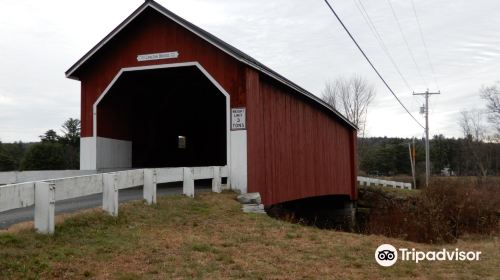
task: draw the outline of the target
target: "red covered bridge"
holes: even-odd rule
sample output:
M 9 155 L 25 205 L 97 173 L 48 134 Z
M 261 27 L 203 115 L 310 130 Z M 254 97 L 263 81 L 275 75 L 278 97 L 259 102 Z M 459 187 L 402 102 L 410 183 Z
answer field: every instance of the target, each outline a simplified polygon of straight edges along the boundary
M 265 205 L 317 196 L 338 195 L 356 199 L 356 127 L 343 116 L 313 95 L 237 49 L 174 14 L 154 1 L 146 1 L 107 36 L 71 67 L 66 73 L 66 77 L 81 81 L 81 169 L 101 169 L 188 166 L 228 166 L 229 174 L 228 183 L 231 188 L 243 192 L 260 192 Z

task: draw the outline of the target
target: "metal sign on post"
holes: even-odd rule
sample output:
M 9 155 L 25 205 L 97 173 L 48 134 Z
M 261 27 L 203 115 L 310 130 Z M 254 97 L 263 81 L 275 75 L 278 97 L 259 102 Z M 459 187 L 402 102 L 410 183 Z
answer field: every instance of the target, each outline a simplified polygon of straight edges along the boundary
M 246 108 L 232 108 L 231 111 L 231 130 L 246 130 Z
M 179 56 L 179 52 L 177 51 L 173 51 L 175 52 L 168 52 L 158 53 L 146 54 L 138 55 L 137 57 L 137 61 L 147 61 L 156 60 L 167 59 L 176 58 Z

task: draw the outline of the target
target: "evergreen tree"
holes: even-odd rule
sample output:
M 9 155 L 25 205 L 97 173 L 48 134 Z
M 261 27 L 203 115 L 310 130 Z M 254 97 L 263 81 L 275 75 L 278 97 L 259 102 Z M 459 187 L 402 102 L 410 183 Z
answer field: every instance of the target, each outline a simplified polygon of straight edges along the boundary
M 66 169 L 65 152 L 64 146 L 60 144 L 56 143 L 48 142 L 42 142 L 34 145 L 29 148 L 22 162 L 21 167 L 22 170 L 53 170 Z

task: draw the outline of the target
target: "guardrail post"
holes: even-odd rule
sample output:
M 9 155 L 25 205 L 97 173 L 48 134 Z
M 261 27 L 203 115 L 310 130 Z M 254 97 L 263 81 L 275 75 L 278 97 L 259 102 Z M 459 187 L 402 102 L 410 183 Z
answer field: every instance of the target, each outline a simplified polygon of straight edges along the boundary
M 114 172 L 109 174 L 103 174 L 103 210 L 107 212 L 114 217 L 118 216 L 118 195 L 117 176 Z
M 221 185 L 220 166 L 214 166 L 213 169 L 212 188 L 212 192 L 220 193 L 222 191 L 221 186 Z
M 191 168 L 183 168 L 183 194 L 190 197 L 194 197 L 194 179 L 193 172 Z
M 367 186 L 371 186 L 373 182 L 373 179 L 369 178 L 367 178 Z
M 144 181 L 143 196 L 147 203 L 150 204 L 156 204 L 157 192 L 157 178 L 156 169 L 144 169 Z
M 35 196 L 34 219 L 34 226 L 36 231 L 43 234 L 54 234 L 55 224 L 54 220 L 55 218 L 55 183 L 39 182 L 35 182 Z

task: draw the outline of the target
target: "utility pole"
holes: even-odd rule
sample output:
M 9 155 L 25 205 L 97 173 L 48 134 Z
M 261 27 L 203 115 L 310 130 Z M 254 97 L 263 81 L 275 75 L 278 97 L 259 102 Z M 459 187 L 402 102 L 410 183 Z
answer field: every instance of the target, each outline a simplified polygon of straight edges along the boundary
M 422 93 L 417 93 L 413 92 L 413 95 L 424 95 L 425 97 L 425 104 L 423 112 L 425 115 L 425 146 L 426 166 L 426 188 L 429 184 L 430 172 L 430 167 L 429 146 L 429 95 L 438 94 L 440 94 L 440 91 L 436 92 L 430 92 L 427 88 L 426 92 Z

